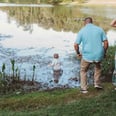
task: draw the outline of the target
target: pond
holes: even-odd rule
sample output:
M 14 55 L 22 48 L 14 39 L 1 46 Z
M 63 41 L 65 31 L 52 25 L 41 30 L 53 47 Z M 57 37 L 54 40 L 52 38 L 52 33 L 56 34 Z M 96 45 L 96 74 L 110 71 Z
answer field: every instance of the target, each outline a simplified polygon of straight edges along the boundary
M 116 30 L 110 27 L 110 23 L 113 18 L 115 18 L 116 8 L 111 6 L 103 7 L 97 7 L 73 6 L 69 5 L 61 6 L 56 6 L 48 4 L 30 4 L 0 3 L 0 25 L 1 23 L 0 30 L 0 65 L 1 69 L 4 62 L 6 66 L 5 72 L 9 75 L 12 75 L 12 72 L 10 60 L 13 59 L 16 61 L 15 68 L 18 68 L 20 72 L 20 76 L 23 80 L 24 78 L 28 79 L 32 79 L 33 75 L 33 66 L 35 66 L 35 72 L 34 79 L 39 82 L 43 83 L 44 87 L 45 88 L 49 87 L 62 86 L 76 87 L 80 86 L 79 81 L 80 60 L 77 59 L 73 46 L 77 33 L 83 25 L 82 18 L 89 16 L 93 16 L 95 24 L 103 27 L 107 34 L 110 45 L 115 45 L 116 39 Z M 63 64 L 63 74 L 59 79 L 59 83 L 54 83 L 53 79 L 54 80 L 51 67 L 48 67 L 48 65 L 52 60 L 54 53 L 59 53 L 61 60 Z

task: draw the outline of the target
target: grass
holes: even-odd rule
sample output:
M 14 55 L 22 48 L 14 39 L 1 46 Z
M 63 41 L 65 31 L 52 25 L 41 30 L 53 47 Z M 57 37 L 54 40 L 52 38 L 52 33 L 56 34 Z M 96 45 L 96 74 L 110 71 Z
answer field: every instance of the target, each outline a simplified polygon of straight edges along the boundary
M 116 91 L 113 90 L 114 88 L 112 84 L 110 83 L 103 83 L 104 89 L 105 90 L 96 90 L 93 86 L 89 86 L 89 92 L 86 94 L 84 94 L 80 93 L 79 88 L 67 89 L 60 89 L 48 91 L 38 92 L 34 92 L 26 94 L 20 93 L 22 94 L 11 94 L 0 96 L 0 116 L 102 116 L 112 116 L 116 115 L 116 110 L 115 112 L 116 104 Z

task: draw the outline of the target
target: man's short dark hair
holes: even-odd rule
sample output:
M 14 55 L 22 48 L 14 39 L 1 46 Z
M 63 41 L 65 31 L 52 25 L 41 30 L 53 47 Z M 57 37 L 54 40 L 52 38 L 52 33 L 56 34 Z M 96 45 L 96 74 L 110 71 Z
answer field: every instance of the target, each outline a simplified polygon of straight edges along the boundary
M 93 21 L 91 17 L 87 17 L 83 20 L 86 22 L 86 21 L 90 23 L 93 23 Z

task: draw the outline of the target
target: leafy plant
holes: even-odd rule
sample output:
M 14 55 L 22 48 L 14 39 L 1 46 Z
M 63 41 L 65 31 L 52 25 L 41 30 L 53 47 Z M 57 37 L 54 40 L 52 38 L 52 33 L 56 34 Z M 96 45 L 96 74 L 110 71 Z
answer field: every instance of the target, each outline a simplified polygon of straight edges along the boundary
M 114 70 L 115 62 L 114 58 L 115 56 L 116 46 L 110 46 L 108 50 L 107 51 L 107 55 L 105 59 L 103 60 L 102 65 L 102 74 L 108 76 L 112 76 L 113 70 Z
M 32 82 L 34 82 L 35 72 L 36 67 L 37 66 L 33 65 L 33 71 Z
M 15 60 L 13 59 L 11 59 L 12 68 L 13 76 L 12 74 L 13 77 L 13 81 L 14 79 L 15 67 Z
M 5 78 L 5 67 L 6 69 L 5 63 L 3 63 L 2 68 L 2 78 Z

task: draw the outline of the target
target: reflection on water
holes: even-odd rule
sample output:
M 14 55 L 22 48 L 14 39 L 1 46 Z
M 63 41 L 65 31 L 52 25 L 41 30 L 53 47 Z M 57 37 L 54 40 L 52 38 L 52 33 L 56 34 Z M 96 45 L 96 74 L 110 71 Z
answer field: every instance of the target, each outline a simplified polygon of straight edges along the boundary
M 0 7 L 53 7 L 53 5 L 47 4 L 22 4 L 8 3 L 0 3 Z
M 88 7 L 90 8 L 86 7 L 85 7 L 80 10 L 84 13 L 85 13 L 89 15 L 92 15 L 101 16 L 99 17 L 104 16 L 104 19 L 105 20 L 103 20 L 99 19 L 104 22 L 104 21 L 108 21 L 106 20 L 105 19 L 106 17 L 110 19 L 115 18 L 116 11 L 114 6 L 108 6 L 110 7 L 106 6 L 108 7 L 104 6 L 101 6 L 97 7 Z M 93 11 L 93 9 L 94 9 L 94 10 Z M 95 20 L 96 20 L 96 19 L 95 18 Z
M 43 3 L 41 2 L 45 0 L 0 0 L 1 3 L 10 3 L 23 4 L 37 4 L 41 3 Z
M 41 82 L 47 86 L 52 87 L 56 86 L 55 82 L 54 84 L 53 78 L 52 69 L 47 66 L 52 59 L 53 54 L 55 53 L 59 53 L 60 57 L 63 62 L 63 73 L 59 80 L 59 82 L 57 86 L 66 85 L 68 84 L 69 86 L 74 87 L 79 86 L 79 79 L 80 61 L 76 59 L 76 58 L 73 46 L 76 36 L 76 34 L 81 27 L 83 26 L 81 18 L 88 16 L 88 13 L 83 12 L 81 7 L 69 7 L 65 6 L 43 7 L 23 7 L 14 7 L 9 6 L 5 7 L 1 7 L 0 10 L 0 20 L 1 24 L 0 29 L 0 58 L 1 60 L 0 65 L 1 67 L 4 62 L 7 66 L 7 72 L 11 73 L 11 68 L 10 59 L 15 59 L 16 61 L 16 67 L 19 67 L 21 76 L 23 79 L 25 76 L 30 79 L 32 78 L 33 70 L 33 65 L 37 66 L 36 67 L 35 79 L 40 82 Z M 100 16 L 95 16 L 96 19 L 95 22 L 96 23 L 103 26 L 104 29 L 107 30 L 108 40 L 109 38 L 110 45 L 114 45 L 114 44 L 116 40 L 116 32 L 110 29 L 109 23 L 111 19 L 106 17 L 106 21 L 107 25 L 101 22 L 103 21 L 106 16 L 102 15 Z M 105 12 L 107 11 L 106 9 Z

